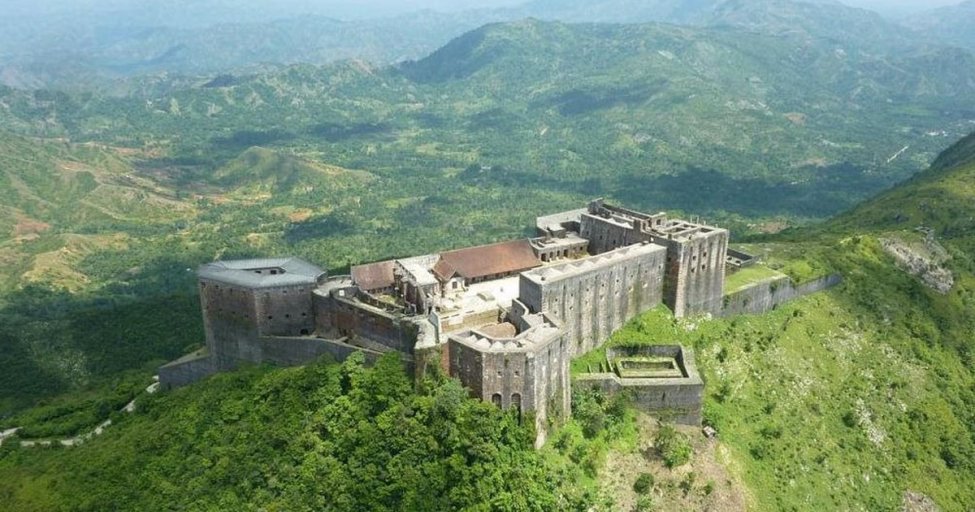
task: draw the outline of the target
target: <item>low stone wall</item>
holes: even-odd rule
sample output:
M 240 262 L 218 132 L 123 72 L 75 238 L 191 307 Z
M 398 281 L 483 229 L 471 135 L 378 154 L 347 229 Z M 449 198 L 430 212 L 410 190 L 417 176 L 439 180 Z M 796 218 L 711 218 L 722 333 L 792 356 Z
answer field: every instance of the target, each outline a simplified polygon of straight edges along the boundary
M 791 279 L 785 276 L 761 281 L 742 289 L 724 296 L 722 306 L 717 315 L 726 317 L 743 314 L 760 314 L 774 309 L 780 305 L 793 299 L 821 291 L 837 285 L 843 280 L 839 274 L 832 274 L 796 286 Z
M 596 373 L 577 376 L 572 384 L 581 388 L 592 387 L 609 396 L 625 393 L 631 398 L 635 407 L 665 421 L 683 425 L 700 426 L 702 419 L 703 382 L 700 378 L 642 379 L 622 379 L 614 373 Z
M 459 332 L 477 328 L 486 325 L 497 323 L 501 314 L 498 308 L 470 314 L 465 316 L 458 315 L 454 316 L 439 316 L 441 331 L 445 333 Z
M 160 386 L 165 389 L 170 389 L 187 385 L 216 373 L 216 369 L 210 354 L 205 351 L 206 350 L 191 354 L 160 367 L 158 371 Z
M 620 346 L 607 348 L 607 364 L 612 367 L 613 359 L 620 357 L 648 356 L 653 357 L 671 357 L 679 365 L 684 377 L 664 378 L 622 378 L 615 373 L 594 373 L 577 376 L 573 382 L 573 386 L 592 387 L 607 395 L 612 396 L 624 393 L 633 401 L 635 407 L 665 421 L 686 425 L 699 426 L 702 420 L 702 405 L 704 384 L 697 371 L 693 352 L 679 345 L 654 345 L 650 346 Z

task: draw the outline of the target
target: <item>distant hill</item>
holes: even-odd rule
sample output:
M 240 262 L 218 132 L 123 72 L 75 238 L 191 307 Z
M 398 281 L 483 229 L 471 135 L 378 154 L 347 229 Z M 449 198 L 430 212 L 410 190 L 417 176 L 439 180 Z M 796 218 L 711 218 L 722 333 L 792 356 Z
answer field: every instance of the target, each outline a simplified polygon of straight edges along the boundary
M 975 132 L 955 144 L 940 155 L 928 170 L 858 206 L 848 213 L 837 218 L 832 224 L 849 230 L 856 229 L 913 229 L 918 227 L 929 228 L 940 237 L 964 240 L 971 251 L 971 255 L 975 256 Z
M 975 49 L 975 0 L 966 0 L 956 5 L 943 7 L 916 14 L 902 22 L 917 33 L 933 40 L 955 45 L 970 49 Z
M 165 17 L 160 9 L 139 13 L 123 9 L 117 15 L 134 21 L 121 27 L 108 19 L 79 16 L 74 24 L 58 18 L 26 26 L 13 24 L 0 34 L 0 83 L 22 88 L 56 87 L 69 89 L 113 86 L 114 79 L 158 73 L 213 74 L 251 70 L 270 64 L 283 65 L 302 63 L 321 64 L 354 58 L 380 65 L 421 58 L 457 36 L 485 24 L 534 18 L 552 21 L 630 23 L 660 22 L 690 26 L 730 27 L 777 36 L 832 40 L 876 53 L 890 54 L 921 44 L 924 39 L 870 11 L 848 7 L 834 1 L 752 0 L 595 0 L 535 0 L 516 7 L 458 10 L 450 12 L 421 11 L 384 18 L 338 20 L 319 11 L 300 17 L 256 17 L 253 12 L 229 14 L 223 2 L 207 15 Z M 202 4 L 187 7 L 186 12 L 197 12 Z

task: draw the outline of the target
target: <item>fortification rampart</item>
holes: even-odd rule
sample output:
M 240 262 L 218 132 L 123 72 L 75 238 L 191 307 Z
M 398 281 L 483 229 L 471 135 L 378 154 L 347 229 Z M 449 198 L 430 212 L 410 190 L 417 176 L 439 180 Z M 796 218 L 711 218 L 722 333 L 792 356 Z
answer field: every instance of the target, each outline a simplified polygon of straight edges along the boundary
M 824 290 L 837 285 L 842 282 L 842 277 L 838 274 L 832 274 L 797 285 L 787 276 L 773 278 L 761 281 L 728 294 L 724 297 L 722 305 L 718 312 L 719 316 L 732 316 L 744 314 L 758 314 L 773 310 L 782 304 L 797 298 Z
M 640 244 L 619 249 L 593 257 L 534 270 L 521 274 L 518 297 L 534 312 L 546 312 L 560 319 L 570 341 L 569 356 L 584 353 L 596 347 L 613 332 L 635 316 L 660 304 L 662 299 L 662 272 L 667 249 L 653 244 Z
M 207 349 L 203 349 L 161 366 L 158 371 L 160 384 L 167 389 L 184 386 L 214 374 L 217 370 Z
M 370 362 L 389 351 L 401 353 L 418 379 L 438 368 L 461 381 L 478 398 L 534 416 L 541 444 L 550 425 L 570 415 L 569 359 L 598 347 L 627 321 L 664 302 L 678 316 L 697 313 L 728 315 L 767 311 L 786 301 L 837 284 L 838 275 L 796 286 L 786 278 L 762 282 L 723 296 L 725 270 L 754 262 L 749 255 L 728 250 L 728 231 L 703 224 L 633 211 L 596 200 L 583 209 L 538 218 L 538 238 L 510 241 L 352 267 L 352 275 L 327 278 L 323 270 L 296 257 L 215 262 L 199 267 L 199 288 L 206 335 L 206 349 L 161 367 L 160 379 L 165 387 L 180 386 L 245 362 L 297 365 L 328 355 L 339 361 L 358 351 Z M 702 387 L 689 351 L 673 346 L 638 349 L 621 363 L 617 349 L 611 347 L 607 366 L 615 372 L 579 376 L 576 384 L 595 386 L 610 394 L 628 393 L 642 409 L 685 423 L 699 424 Z
M 317 359 L 327 354 L 337 361 L 342 361 L 355 352 L 360 352 L 364 354 L 367 362 L 373 362 L 381 356 L 382 352 L 348 344 L 346 337 L 334 340 L 318 338 L 302 337 L 266 337 L 260 339 L 265 357 L 265 362 L 285 366 L 301 365 Z
M 405 354 L 412 354 L 417 341 L 418 329 L 416 323 L 404 315 L 390 312 L 358 300 L 356 288 L 340 288 L 326 293 L 315 292 L 314 299 L 316 326 L 320 333 L 329 332 L 352 339 L 351 343 L 356 345 L 355 338 L 364 338 Z
M 564 330 L 551 319 L 540 315 L 528 315 L 527 308 L 519 310 L 527 316 L 517 318 L 516 323 L 525 329 L 509 336 L 496 336 L 477 330 L 470 330 L 451 335 L 448 341 L 449 373 L 462 381 L 475 396 L 505 409 L 514 408 L 520 413 L 532 411 L 538 436 L 535 443 L 539 446 L 545 442 L 549 421 L 559 423 L 570 414 L 569 358 L 566 352 L 566 335 Z M 516 324 L 508 324 L 513 331 L 519 330 Z

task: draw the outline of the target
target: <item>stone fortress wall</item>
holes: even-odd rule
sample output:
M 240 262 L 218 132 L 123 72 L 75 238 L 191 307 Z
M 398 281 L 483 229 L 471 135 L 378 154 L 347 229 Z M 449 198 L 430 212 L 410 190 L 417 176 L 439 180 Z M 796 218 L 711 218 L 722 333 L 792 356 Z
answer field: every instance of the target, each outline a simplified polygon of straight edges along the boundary
M 724 296 L 722 304 L 716 315 L 725 317 L 746 314 L 759 314 L 775 309 L 780 305 L 800 297 L 828 289 L 841 283 L 842 277 L 837 274 L 832 274 L 797 285 L 788 277 L 784 276 L 764 280 L 747 287 Z
M 422 375 L 432 362 L 467 387 L 474 396 L 534 418 L 541 443 L 549 426 L 570 415 L 569 359 L 599 347 L 612 333 L 634 317 L 664 302 L 678 316 L 702 313 L 721 315 L 764 311 L 796 296 L 835 284 L 835 278 L 798 287 L 776 282 L 723 296 L 725 268 L 752 261 L 747 254 L 736 253 L 728 260 L 728 230 L 697 223 L 632 211 L 596 200 L 585 208 L 537 218 L 537 238 L 505 242 L 353 267 L 350 276 L 327 277 L 325 271 L 296 257 L 209 263 L 199 268 L 199 286 L 207 347 L 159 368 L 163 387 L 180 386 L 244 363 L 302 364 L 327 354 L 340 361 L 357 351 L 372 361 L 387 352 L 397 352 Z M 635 389 L 637 400 L 649 410 L 682 409 L 681 421 L 699 421 L 700 385 L 683 381 L 678 387 L 662 391 L 660 379 L 650 391 L 606 375 L 584 378 L 611 393 Z M 693 355 L 681 347 L 673 357 L 692 380 Z
M 562 320 L 563 327 L 572 341 L 568 348 L 569 357 L 584 353 L 595 348 L 613 332 L 639 314 L 660 304 L 662 300 L 662 279 L 666 249 L 656 245 L 641 243 L 609 251 L 597 256 L 533 270 L 520 274 L 519 297 L 533 312 L 545 311 Z
M 544 443 L 549 415 L 557 422 L 570 413 L 570 392 L 569 359 L 566 340 L 568 335 L 557 322 L 542 314 L 530 314 L 524 304 L 516 304 L 509 332 L 490 333 L 475 329 L 450 334 L 448 341 L 449 367 L 452 373 L 471 390 L 472 395 L 505 409 L 512 408 L 521 413 L 533 411 L 536 430 L 540 435 L 536 440 L 537 445 Z

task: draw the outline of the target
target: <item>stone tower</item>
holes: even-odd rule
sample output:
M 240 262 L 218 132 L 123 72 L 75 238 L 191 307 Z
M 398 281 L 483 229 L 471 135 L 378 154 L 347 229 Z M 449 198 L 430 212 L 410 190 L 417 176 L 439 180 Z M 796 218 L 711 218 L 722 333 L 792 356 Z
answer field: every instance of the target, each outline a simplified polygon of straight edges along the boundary
M 323 270 L 298 258 L 280 258 L 227 261 L 204 264 L 198 271 L 199 287 L 207 347 L 217 371 L 236 367 L 240 361 L 259 363 L 264 360 L 260 336 L 299 336 L 311 334 L 315 328 L 312 291 L 326 274 Z

